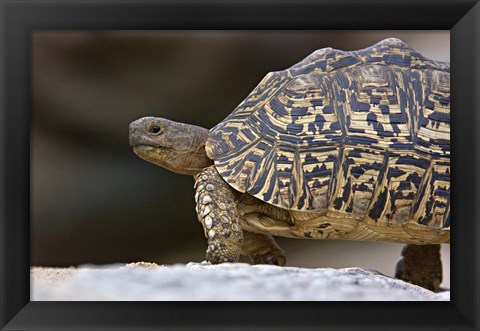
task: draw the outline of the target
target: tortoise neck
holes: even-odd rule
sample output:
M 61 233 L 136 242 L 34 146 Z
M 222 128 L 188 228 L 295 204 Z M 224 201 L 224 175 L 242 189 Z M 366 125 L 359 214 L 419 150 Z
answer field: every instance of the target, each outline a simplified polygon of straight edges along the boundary
M 186 150 L 178 151 L 174 151 L 175 169 L 174 167 L 169 169 L 177 173 L 195 176 L 204 169 L 214 164 L 213 161 L 206 155 L 205 145 L 210 134 L 209 130 L 198 126 L 192 125 L 188 127 L 189 144 L 189 148 Z

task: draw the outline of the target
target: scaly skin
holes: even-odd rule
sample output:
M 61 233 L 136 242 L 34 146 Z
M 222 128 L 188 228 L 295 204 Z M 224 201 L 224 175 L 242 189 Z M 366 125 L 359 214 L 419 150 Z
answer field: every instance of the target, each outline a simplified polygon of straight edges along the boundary
M 241 254 L 248 256 L 252 259 L 253 263 L 260 264 L 267 264 L 284 265 L 286 260 L 282 250 L 276 244 L 273 238 L 269 235 L 255 234 L 241 229 L 239 218 L 238 201 L 236 192 L 224 181 L 213 166 L 203 170 L 198 176 L 195 184 L 196 192 L 195 196 L 197 216 L 204 229 L 205 235 L 208 241 L 208 246 L 206 254 L 206 260 L 214 264 L 225 262 L 237 262 Z
M 204 228 L 205 234 L 208 240 L 208 246 L 206 254 L 206 260 L 214 264 L 225 262 L 237 262 L 239 259 L 243 242 L 243 234 L 239 222 L 239 217 L 235 202 L 235 196 L 230 188 L 218 174 L 214 167 L 208 167 L 199 174 L 196 183 L 196 192 L 195 196 L 197 207 L 196 207 L 198 218 Z

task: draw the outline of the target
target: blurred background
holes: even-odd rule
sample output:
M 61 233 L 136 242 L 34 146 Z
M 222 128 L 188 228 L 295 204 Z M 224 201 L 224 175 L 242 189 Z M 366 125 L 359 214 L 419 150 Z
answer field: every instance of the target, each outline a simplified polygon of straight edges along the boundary
M 436 60 L 449 61 L 449 31 L 354 31 L 37 31 L 32 34 L 31 238 L 31 266 L 69 266 L 144 261 L 168 264 L 203 261 L 207 243 L 200 224 L 196 219 L 194 204 L 193 178 L 175 174 L 142 160 L 133 154 L 128 142 L 128 124 L 134 120 L 147 115 L 158 116 L 211 128 L 229 114 L 251 91 L 269 71 L 282 70 L 296 63 L 317 49 L 331 47 L 346 50 L 365 48 L 387 37 L 398 37 L 424 55 Z M 287 265 L 310 267 L 361 267 L 374 269 L 392 276 L 403 245 L 373 242 L 302 240 L 277 238 L 287 255 Z M 450 287 L 450 245 L 443 245 L 444 286 Z

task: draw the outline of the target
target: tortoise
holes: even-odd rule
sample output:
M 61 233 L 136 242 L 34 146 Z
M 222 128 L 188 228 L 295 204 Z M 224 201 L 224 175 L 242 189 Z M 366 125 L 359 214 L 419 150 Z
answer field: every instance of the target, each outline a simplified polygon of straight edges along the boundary
M 163 118 L 145 117 L 130 123 L 130 143 L 138 157 L 177 173 L 194 176 L 196 211 L 208 242 L 206 260 L 213 264 L 238 261 L 240 255 L 249 256 L 253 263 L 285 265 L 285 255 L 272 236 L 296 238 L 365 240 L 404 243 L 403 258 L 397 265 L 396 277 L 436 291 L 441 283 L 440 243 L 450 243 L 450 66 L 448 62 L 434 61 L 423 56 L 397 38 L 388 38 L 368 48 L 356 51 L 345 51 L 329 48 L 320 49 L 286 70 L 268 73 L 253 91 L 221 122 L 210 130 L 198 126 L 174 122 Z

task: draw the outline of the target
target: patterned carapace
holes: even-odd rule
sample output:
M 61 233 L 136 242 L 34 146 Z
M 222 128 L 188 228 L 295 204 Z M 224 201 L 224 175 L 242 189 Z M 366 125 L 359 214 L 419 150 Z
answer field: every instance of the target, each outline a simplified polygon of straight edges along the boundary
M 391 38 L 363 50 L 349 52 L 326 48 L 317 51 L 287 70 L 269 73 L 243 102 L 223 121 L 212 129 L 206 148 L 208 156 L 213 159 L 220 175 L 236 190 L 248 193 L 268 203 L 288 210 L 335 214 L 339 217 L 366 221 L 402 224 L 412 222 L 438 229 L 449 227 L 450 191 L 450 64 L 429 60 L 399 40 Z

